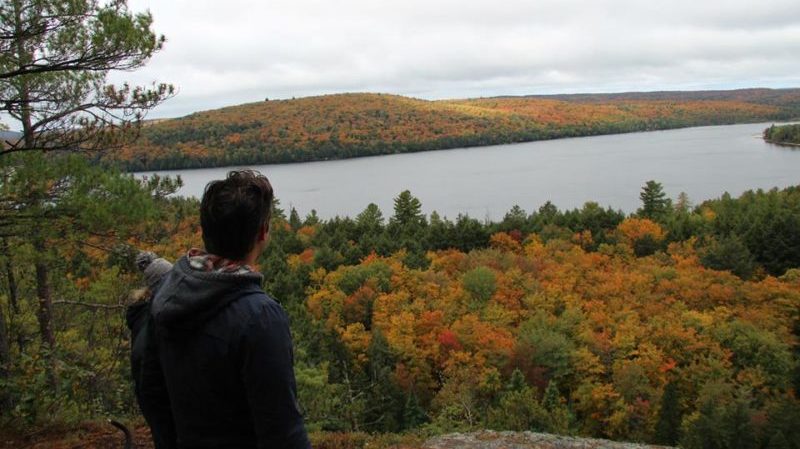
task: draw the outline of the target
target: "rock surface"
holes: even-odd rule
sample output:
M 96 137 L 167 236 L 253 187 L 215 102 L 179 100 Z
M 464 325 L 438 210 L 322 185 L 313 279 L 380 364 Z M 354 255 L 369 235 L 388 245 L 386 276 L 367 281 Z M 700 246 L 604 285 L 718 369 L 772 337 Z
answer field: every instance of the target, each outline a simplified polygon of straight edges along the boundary
M 601 439 L 579 438 L 531 432 L 510 432 L 480 431 L 466 434 L 457 433 L 431 438 L 423 444 L 422 449 L 645 449 L 663 447 L 643 444 L 619 442 Z

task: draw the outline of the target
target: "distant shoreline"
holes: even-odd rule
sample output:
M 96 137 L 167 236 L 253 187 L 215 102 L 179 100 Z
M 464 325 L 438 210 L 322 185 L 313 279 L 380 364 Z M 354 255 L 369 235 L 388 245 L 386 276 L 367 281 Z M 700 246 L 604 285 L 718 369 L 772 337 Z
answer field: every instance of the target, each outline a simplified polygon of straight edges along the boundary
M 712 91 L 475 98 L 431 101 L 391 94 L 365 93 L 336 94 L 287 100 L 254 102 L 194 113 L 178 119 L 151 122 L 142 128 L 141 140 L 105 160 L 129 171 L 150 171 L 337 160 L 359 157 L 528 142 L 566 138 L 685 128 L 689 127 L 789 121 L 800 116 L 800 89 L 748 89 L 735 91 Z
M 771 141 L 773 140 L 764 139 L 765 142 L 775 145 L 781 146 L 800 147 L 800 144 L 796 143 L 787 142 Z
M 496 143 L 483 145 L 463 146 L 425 150 L 412 151 L 401 153 L 389 153 L 326 159 L 319 159 L 303 161 L 275 162 L 270 162 L 246 164 L 215 165 L 184 168 L 176 168 L 153 170 L 126 170 L 132 174 L 155 174 L 163 172 L 183 172 L 188 171 L 238 167 L 263 166 L 269 165 L 274 166 L 295 164 L 318 163 L 387 156 L 398 154 L 407 154 L 477 148 L 512 145 L 560 140 L 579 139 L 608 136 L 614 136 L 660 132 L 678 131 L 695 128 L 699 128 L 762 124 L 788 124 L 800 122 L 800 119 L 793 119 L 786 121 L 758 121 L 721 124 L 686 126 L 636 131 L 632 131 L 585 135 L 568 136 L 534 140 L 503 143 Z M 800 146 L 796 144 L 784 144 L 768 141 L 763 138 L 763 134 L 753 134 L 754 138 L 762 139 L 766 142 L 775 145 Z

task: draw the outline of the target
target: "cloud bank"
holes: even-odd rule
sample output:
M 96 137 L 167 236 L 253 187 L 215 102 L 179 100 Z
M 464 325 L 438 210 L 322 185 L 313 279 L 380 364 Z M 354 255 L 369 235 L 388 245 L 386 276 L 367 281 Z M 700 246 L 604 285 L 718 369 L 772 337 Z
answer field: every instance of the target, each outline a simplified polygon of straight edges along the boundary
M 800 87 L 800 3 L 796 0 L 766 0 L 762 2 L 735 0 L 672 0 L 665 2 L 642 0 L 503 0 L 499 1 L 449 0 L 285 0 L 258 2 L 239 0 L 129 0 L 132 11 L 151 10 L 157 31 L 167 36 L 167 46 L 141 71 L 114 75 L 114 79 L 144 83 L 158 80 L 175 84 L 181 93 L 160 107 L 151 116 L 177 116 L 200 110 L 264 99 L 358 91 L 387 92 L 432 99 L 502 95 L 692 89 L 725 89 L 745 87 Z

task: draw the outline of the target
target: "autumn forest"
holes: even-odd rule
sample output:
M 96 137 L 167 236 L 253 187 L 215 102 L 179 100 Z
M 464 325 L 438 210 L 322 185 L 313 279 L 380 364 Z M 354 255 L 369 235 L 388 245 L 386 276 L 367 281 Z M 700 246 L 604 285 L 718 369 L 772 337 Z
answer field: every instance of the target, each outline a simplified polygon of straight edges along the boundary
M 413 447 L 435 435 L 482 430 L 529 431 L 704 449 L 800 449 L 800 186 L 719 194 L 718 198 L 669 197 L 658 178 L 641 185 L 639 210 L 623 212 L 592 201 L 570 210 L 549 202 L 516 205 L 497 220 L 423 213 L 422 201 L 400 185 L 390 211 L 369 203 L 355 216 L 300 215 L 296 209 L 275 199 L 267 247 L 254 268 L 264 274 L 263 288 L 287 310 L 294 345 L 281 348 L 293 356 L 298 402 L 314 447 L 322 449 Z M 173 261 L 202 244 L 198 198 L 177 196 L 183 180 L 132 172 L 326 160 L 559 138 L 709 125 L 790 121 L 800 118 L 800 88 L 500 97 L 432 101 L 378 93 L 352 93 L 263 101 L 160 120 L 145 120 L 147 113 L 178 94 L 179 85 L 111 83 L 146 65 L 168 40 L 153 30 L 153 14 L 129 10 L 125 0 L 2 0 L 0 8 L 0 448 L 122 448 L 124 431 L 134 430 L 137 447 L 154 447 L 135 398 L 126 310 L 150 296 L 135 258 L 144 250 Z M 764 140 L 797 145 L 798 126 L 768 127 Z M 770 146 L 785 155 L 796 148 Z
M 367 432 L 427 435 L 470 429 L 529 430 L 704 448 L 709 447 L 797 447 L 800 404 L 795 393 L 800 385 L 800 235 L 800 191 L 796 189 L 748 192 L 738 198 L 726 196 L 694 206 L 686 196 L 669 200 L 655 180 L 641 188 L 642 208 L 631 216 L 590 203 L 577 210 L 561 210 L 549 203 L 530 211 L 515 206 L 500 222 L 484 222 L 462 215 L 453 220 L 420 213 L 421 202 L 408 191 L 399 194 L 387 215 L 372 204 L 356 217 L 325 220 L 276 207 L 270 247 L 259 262 L 268 289 L 290 313 L 295 336 L 298 389 L 310 432 L 323 447 L 333 434 L 352 443 Z M 142 281 L 132 262 L 132 248 L 150 249 L 173 260 L 200 243 L 196 200 L 160 198 L 146 208 L 155 213 L 149 219 L 125 224 L 126 243 L 114 244 L 119 237 L 72 231 L 52 247 L 54 304 L 54 352 L 38 351 L 36 302 L 26 300 L 37 280 L 25 267 L 30 258 L 21 239 L 5 240 L 19 249 L 4 263 L 11 359 L 2 398 L 15 406 L 3 418 L 20 427 L 106 416 L 133 416 L 137 413 L 129 382 L 127 334 L 121 309 Z M 54 385 L 57 395 L 37 396 Z
M 719 91 L 510 97 L 458 100 L 428 101 L 388 94 L 343 94 L 285 100 L 270 100 L 196 113 L 177 119 L 155 121 L 142 129 L 141 138 L 121 151 L 107 157 L 133 171 L 312 161 L 519 142 L 557 138 L 723 124 L 788 120 L 800 116 L 800 89 L 746 89 L 735 91 Z

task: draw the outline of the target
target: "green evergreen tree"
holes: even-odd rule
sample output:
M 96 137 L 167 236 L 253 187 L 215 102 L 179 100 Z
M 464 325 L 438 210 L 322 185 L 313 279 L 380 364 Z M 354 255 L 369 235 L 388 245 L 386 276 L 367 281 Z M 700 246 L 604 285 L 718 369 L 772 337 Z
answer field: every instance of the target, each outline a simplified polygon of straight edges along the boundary
M 561 215 L 561 214 L 557 207 L 550 201 L 547 201 L 530 217 L 533 224 L 533 228 L 532 231 L 539 233 L 548 225 L 555 225 Z
M 292 230 L 297 231 L 302 225 L 302 221 L 300 218 L 299 214 L 293 206 L 290 211 L 289 219 L 288 221 L 290 226 Z
M 412 391 L 407 397 L 404 408 L 403 415 L 403 429 L 415 429 L 429 421 L 424 408 L 420 404 L 416 393 Z
M 550 433 L 561 434 L 568 434 L 571 417 L 568 407 L 564 404 L 556 382 L 555 380 L 551 380 L 546 387 L 542 400 L 542 406 L 547 413 L 547 417 L 545 425 L 545 430 Z
M 418 269 L 423 270 L 427 269 L 430 265 L 430 261 L 427 257 L 421 245 L 417 244 L 407 247 L 408 251 L 405 258 L 403 259 L 403 263 L 410 268 Z
M 528 385 L 520 369 L 514 369 L 508 383 L 500 396 L 498 404 L 489 408 L 487 412 L 487 424 L 489 428 L 496 430 L 531 431 L 541 431 L 545 429 L 548 421 L 548 413 L 536 399 L 535 390 Z
M 272 206 L 271 204 L 272 210 L 272 218 L 284 221 L 287 219 L 284 209 L 280 205 L 280 201 L 277 197 L 273 197 Z
M 659 413 L 655 431 L 654 440 L 657 444 L 675 446 L 680 439 L 680 430 L 682 415 L 680 408 L 678 391 L 677 386 L 673 381 L 666 385 L 661 400 Z
M 506 386 L 506 391 L 514 391 L 518 392 L 523 390 L 528 387 L 527 382 L 522 371 L 517 368 L 515 368 L 512 373 Z
M 786 440 L 791 448 L 800 448 L 800 427 L 796 424 L 800 422 L 800 401 L 794 398 L 786 397 L 769 406 L 766 435 L 769 439 L 777 438 L 777 441 L 769 443 L 778 445 L 782 443 L 782 439 Z M 780 434 L 780 436 L 776 438 L 776 434 Z
M 369 430 L 388 432 L 402 431 L 406 401 L 402 392 L 393 380 L 393 374 L 396 361 L 383 334 L 378 330 L 374 330 L 367 352 L 369 359 L 367 378 L 368 382 L 366 406 L 364 417 L 365 428 Z
M 452 248 L 454 245 L 452 239 L 452 235 L 454 231 L 453 223 L 445 218 L 441 218 L 437 211 L 433 211 L 430 216 L 430 222 L 425 235 L 424 242 L 427 249 L 432 250 L 438 250 Z
M 383 215 L 379 207 L 375 203 L 370 203 L 363 211 L 356 216 L 356 223 L 361 233 L 377 233 L 381 231 L 384 224 L 384 220 Z
M 459 214 L 454 225 L 452 232 L 452 242 L 454 247 L 464 252 L 468 252 L 478 248 L 487 247 L 490 237 L 488 227 L 477 220 L 472 218 L 467 215 Z
M 650 179 L 641 190 L 640 197 L 643 206 L 637 212 L 640 216 L 657 221 L 661 221 L 667 217 L 672 208 L 671 201 L 663 190 L 662 184 Z
M 756 430 L 752 420 L 753 411 L 751 407 L 749 399 L 740 396 L 727 411 L 727 417 L 723 427 L 728 436 L 728 447 L 731 449 L 756 449 L 758 446 L 758 441 L 756 437 Z
M 793 449 L 784 435 L 779 429 L 771 436 L 766 446 L 766 449 Z
M 77 160 L 51 155 L 61 152 L 72 154 L 78 151 L 94 152 L 97 157 L 130 141 L 140 126 L 145 113 L 173 93 L 173 87 L 163 84 L 151 87 L 115 86 L 106 83 L 108 74 L 114 71 L 126 71 L 142 67 L 153 54 L 162 48 L 165 38 L 151 31 L 152 19 L 149 13 L 132 14 L 124 0 L 117 0 L 101 5 L 97 0 L 9 0 L 0 3 L 0 109 L 20 126 L 21 138 L 7 142 L 0 151 L 0 169 L 4 183 L 1 201 L 5 205 L 0 221 L 5 228 L 3 234 L 24 236 L 40 255 L 34 263 L 38 307 L 37 316 L 44 354 L 49 361 L 50 385 L 57 388 L 54 355 L 56 351 L 52 304 L 52 252 L 47 243 L 54 233 L 54 223 L 68 215 L 77 229 L 94 225 L 92 221 L 78 221 L 78 217 L 101 221 L 71 207 L 76 193 L 92 179 L 80 179 L 91 170 Z M 135 189 L 134 182 L 122 188 L 123 179 L 115 180 L 96 173 L 109 189 Z M 88 197 L 105 205 L 104 196 L 96 196 L 90 189 Z M 109 198 L 134 192 L 114 191 Z M 121 211 L 121 217 L 131 216 L 133 209 Z M 105 212 L 89 205 L 90 209 L 101 214 Z M 47 152 L 50 156 L 42 159 L 40 152 Z M 43 170 L 26 170 L 36 165 Z M 18 179 L 24 173 L 32 179 Z M 63 171 L 67 166 L 77 172 Z
M 113 71 L 129 71 L 143 66 L 153 54 L 161 49 L 165 39 L 151 30 L 152 18 L 149 13 L 132 14 L 124 0 L 118 0 L 101 5 L 97 0 L 9 0 L 0 3 L 0 97 L 3 111 L 20 124 L 22 137 L 0 153 L 7 154 L 36 150 L 85 150 L 104 151 L 128 141 L 132 134 L 125 132 L 137 127 L 146 112 L 172 94 L 172 86 L 162 84 L 148 88 L 125 85 L 116 87 L 106 84 L 107 75 Z
M 687 193 L 682 191 L 679 194 L 676 202 L 674 208 L 676 212 L 680 212 L 685 213 L 689 212 L 692 206 L 691 202 Z
M 324 268 L 329 271 L 332 271 L 339 267 L 344 261 L 342 254 L 326 245 L 324 245 L 317 249 L 314 255 L 314 263 L 316 266 Z
M 315 209 L 312 209 L 309 214 L 308 213 L 303 223 L 306 226 L 314 226 L 320 223 L 321 221 Z
M 425 222 L 425 218 L 421 210 L 422 206 L 420 200 L 413 196 L 409 190 L 404 190 L 399 196 L 394 199 L 394 214 L 390 221 L 397 224 L 402 228 L 411 228 L 423 225 Z
M 706 267 L 718 270 L 727 270 L 743 279 L 749 279 L 755 269 L 755 262 L 754 258 L 747 247 L 739 237 L 731 236 L 712 241 L 702 254 L 701 261 Z
M 516 230 L 524 232 L 527 232 L 528 225 L 527 221 L 528 215 L 520 206 L 514 205 L 505 215 L 503 219 L 499 224 L 498 229 L 506 232 Z
M 561 400 L 556 381 L 551 380 L 548 384 L 545 390 L 542 400 L 542 404 L 545 409 L 549 411 L 553 410 L 561 404 Z
M 428 263 L 421 245 L 426 233 L 427 223 L 425 217 L 421 211 L 421 202 L 411 194 L 409 190 L 404 190 L 394 201 L 394 214 L 390 219 L 386 231 L 389 242 L 389 248 L 391 252 L 403 249 L 407 250 L 409 256 L 405 262 L 410 266 L 416 268 L 426 267 Z

